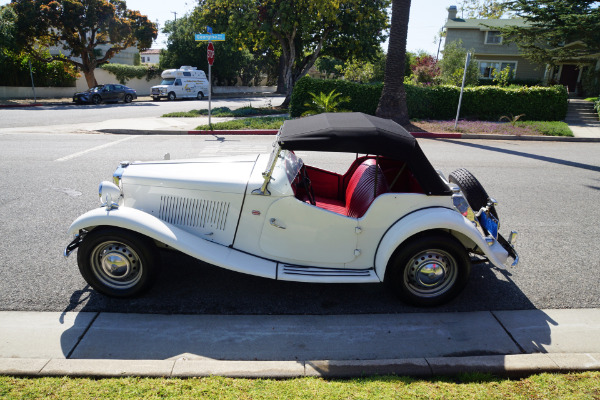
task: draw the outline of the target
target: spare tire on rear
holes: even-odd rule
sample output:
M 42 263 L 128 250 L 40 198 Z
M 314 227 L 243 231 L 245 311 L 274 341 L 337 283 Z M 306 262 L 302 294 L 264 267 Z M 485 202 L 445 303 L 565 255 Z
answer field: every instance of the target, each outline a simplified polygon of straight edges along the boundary
M 449 174 L 449 182 L 458 185 L 470 206 L 476 212 L 487 205 L 489 198 L 487 193 L 479 181 L 465 168 L 460 168 Z M 490 206 L 490 211 L 497 220 L 498 216 L 494 206 Z

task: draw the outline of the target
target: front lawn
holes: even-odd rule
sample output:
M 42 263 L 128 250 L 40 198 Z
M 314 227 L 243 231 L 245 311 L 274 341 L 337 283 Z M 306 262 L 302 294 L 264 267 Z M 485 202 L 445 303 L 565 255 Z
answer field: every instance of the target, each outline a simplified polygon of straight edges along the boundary
M 244 118 L 212 124 L 212 127 L 208 125 L 201 125 L 195 128 L 197 130 L 246 130 L 279 129 L 285 120 L 289 119 L 289 117 L 261 117 L 259 118 Z
M 572 137 L 573 135 L 567 124 L 563 122 L 555 121 L 516 121 L 516 124 L 484 121 L 460 121 L 456 130 L 454 130 L 454 121 L 430 121 L 414 120 L 406 128 L 411 132 L 452 133 L 479 134 L 516 135 L 534 135 L 565 136 Z M 242 118 L 234 120 L 212 124 L 212 129 L 207 125 L 198 126 L 196 130 L 240 130 L 279 129 L 285 120 L 290 119 L 287 117 L 262 117 L 260 118 Z
M 565 136 L 572 137 L 573 135 L 570 129 L 566 123 L 559 121 L 516 121 L 515 123 L 482 121 L 469 121 L 459 120 L 456 131 L 454 128 L 454 121 L 411 120 L 412 127 L 409 127 L 409 131 L 414 131 L 437 133 L 454 133 L 477 134 L 514 135 L 520 136 L 525 135 L 534 135 Z
M 78 378 L 17 378 L 4 376 L 0 377 L 0 398 L 5 399 L 160 399 L 355 399 L 499 399 L 503 400 L 518 399 L 598 399 L 600 395 L 600 371 L 568 374 L 540 374 L 521 379 L 503 379 L 483 374 L 463 375 L 455 378 L 441 377 L 429 379 L 417 379 L 393 376 L 379 376 L 344 380 L 340 379 L 305 378 L 277 380 L 271 379 L 237 379 L 217 377 L 181 379 L 175 378 L 120 378 L 100 379 Z
M 211 115 L 215 117 L 243 117 L 286 114 L 286 110 L 267 108 L 257 108 L 250 106 L 247 106 L 232 110 L 227 107 L 218 107 L 211 110 Z M 199 110 L 192 110 L 185 112 L 176 112 L 165 114 L 161 117 L 199 117 L 208 116 L 208 109 L 201 109 Z

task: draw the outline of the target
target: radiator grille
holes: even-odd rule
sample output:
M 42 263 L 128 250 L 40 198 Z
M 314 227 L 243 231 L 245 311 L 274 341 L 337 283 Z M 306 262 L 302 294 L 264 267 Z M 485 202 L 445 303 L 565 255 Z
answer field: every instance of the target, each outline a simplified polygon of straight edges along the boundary
M 187 198 L 172 196 L 161 196 L 159 214 L 159 218 L 166 222 L 176 225 L 198 228 L 210 228 L 224 231 L 225 229 L 230 203 L 222 201 L 215 201 L 200 199 Z

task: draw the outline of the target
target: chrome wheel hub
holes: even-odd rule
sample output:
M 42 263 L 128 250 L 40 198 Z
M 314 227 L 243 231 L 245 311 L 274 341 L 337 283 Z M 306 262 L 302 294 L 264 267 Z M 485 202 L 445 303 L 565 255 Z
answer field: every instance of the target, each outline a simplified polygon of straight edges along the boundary
M 137 253 L 131 248 L 123 243 L 115 241 L 109 241 L 102 243 L 95 247 L 91 255 L 91 262 L 92 270 L 96 278 L 103 284 L 114 289 L 126 289 L 132 287 L 138 283 L 142 276 L 142 263 Z
M 129 274 L 131 267 L 130 263 L 128 259 L 125 255 L 118 252 L 111 252 L 102 256 L 101 264 L 103 269 L 106 274 L 112 278 L 118 279 Z
M 437 296 L 449 290 L 456 281 L 458 269 L 456 260 L 451 255 L 444 251 L 435 249 L 431 249 L 419 253 L 410 259 L 404 271 L 404 278 L 408 288 L 412 293 L 422 297 L 430 297 Z

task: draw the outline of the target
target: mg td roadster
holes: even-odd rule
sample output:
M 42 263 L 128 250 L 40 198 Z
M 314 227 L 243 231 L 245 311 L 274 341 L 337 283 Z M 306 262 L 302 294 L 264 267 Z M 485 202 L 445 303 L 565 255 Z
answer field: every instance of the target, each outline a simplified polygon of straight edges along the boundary
M 384 283 L 405 302 L 418 306 L 433 306 L 447 302 L 460 293 L 468 281 L 473 261 L 486 261 L 497 267 L 519 263 L 514 246 L 516 232 L 512 231 L 506 240 L 499 232 L 499 220 L 495 202 L 471 173 L 464 169 L 455 170 L 446 178 L 432 167 L 415 138 L 395 122 L 359 113 L 334 113 L 286 121 L 277 135 L 270 154 L 188 160 L 120 163 L 111 181 L 101 182 L 99 189 L 101 206 L 78 217 L 68 229 L 75 239 L 64 249 L 66 257 L 77 248 L 77 262 L 82 276 L 98 292 L 115 297 L 137 296 L 153 284 L 160 268 L 175 268 L 171 265 L 160 265 L 159 249 L 178 251 L 208 263 L 242 273 L 278 280 L 318 283 Z M 305 164 L 296 151 L 339 152 L 356 153 L 356 157 L 343 175 Z

